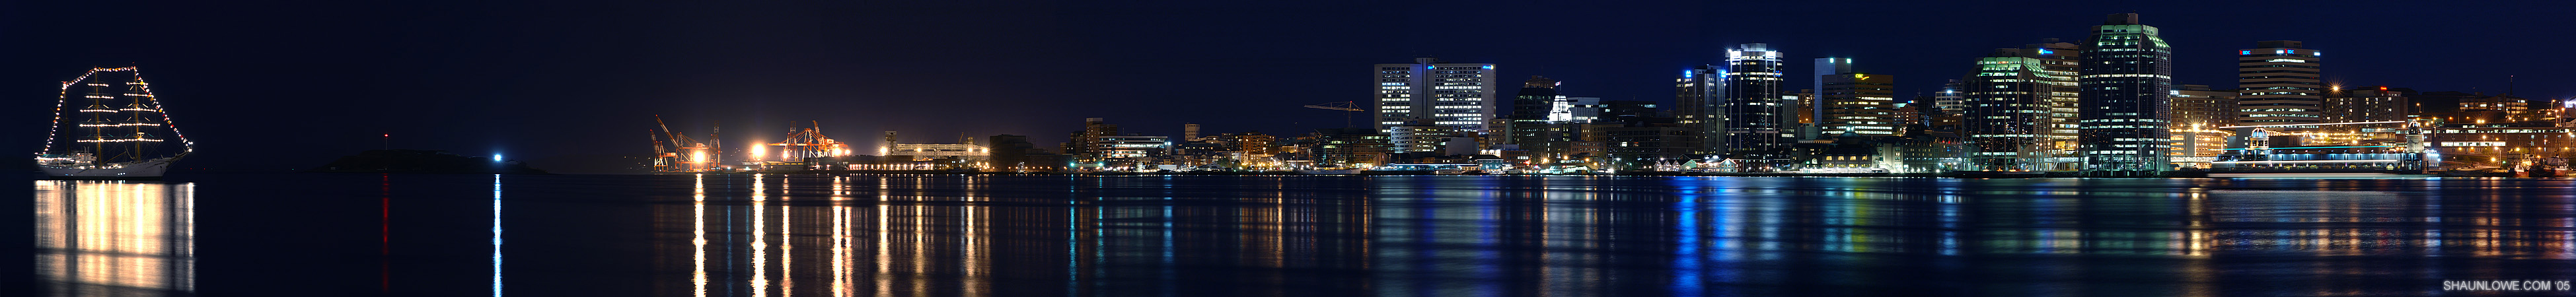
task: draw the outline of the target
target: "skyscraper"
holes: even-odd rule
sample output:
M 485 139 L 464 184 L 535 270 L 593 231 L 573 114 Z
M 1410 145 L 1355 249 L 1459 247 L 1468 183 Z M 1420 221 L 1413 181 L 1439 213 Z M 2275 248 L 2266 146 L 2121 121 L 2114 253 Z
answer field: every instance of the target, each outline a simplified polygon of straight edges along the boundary
M 1809 108 L 1822 135 L 1841 135 L 1848 132 L 1864 136 L 1893 136 L 1897 134 L 1898 128 L 1911 123 L 1899 123 L 1892 112 L 1899 106 L 1893 96 L 1893 77 L 1889 75 L 1875 75 L 1850 71 L 1851 58 L 1823 58 L 1818 61 L 1820 75 L 1817 84 L 1815 105 Z M 1831 74 L 1827 74 L 1829 62 L 1824 60 L 1839 60 L 1832 63 Z
M 1795 102 L 1794 109 L 1800 119 L 1798 127 L 1799 139 L 1806 140 L 1825 138 L 1826 135 L 1840 135 L 1841 130 L 1829 129 L 1828 100 L 1835 97 L 1827 96 L 1833 93 L 1828 90 L 1829 80 L 1833 80 L 1839 76 L 1846 76 L 1852 73 L 1852 61 L 1847 58 L 1828 58 L 1816 58 L 1813 65 L 1815 78 L 1811 83 L 1811 88 L 1801 92 L 1799 101 Z
M 1529 138 L 1537 137 L 1537 133 L 1545 128 L 1548 121 L 1549 113 L 1556 101 L 1564 96 L 1560 95 L 1556 89 L 1560 82 L 1540 76 L 1532 76 L 1515 95 L 1512 105 L 1512 112 L 1509 116 L 1511 126 L 1506 128 L 1510 131 L 1509 137 L 1500 137 L 1500 144 L 1522 144 L 1524 149 L 1528 148 Z
M 1727 158 L 1776 162 L 1787 159 L 1784 153 L 1790 134 L 1782 134 L 1794 117 L 1789 113 L 1794 109 L 1785 102 L 1780 88 L 1783 81 L 1781 53 L 1770 49 L 1764 43 L 1747 43 L 1727 52 L 1726 71 L 1723 76 L 1722 101 L 1718 103 L 1723 117 L 1716 122 L 1723 127 L 1720 150 Z
M 1962 97 L 1962 124 L 1971 144 L 1976 148 L 1969 163 L 1972 171 L 2062 171 L 2078 169 L 2079 159 L 2071 157 L 2077 141 L 2078 89 L 2077 62 L 2079 51 L 2076 45 L 2045 38 L 2039 43 L 2016 48 L 1997 49 L 1978 61 L 1978 72 L 1962 81 L 1958 96 Z
M 2304 48 L 2301 41 L 2276 40 L 2258 42 L 2258 48 L 2240 50 L 2238 58 L 2239 66 L 2239 123 L 2247 125 L 2269 125 L 2311 123 L 2322 123 L 2322 98 L 2327 88 L 2321 84 L 2318 51 Z
M 1424 57 L 1409 64 L 1375 64 L 1377 130 L 1383 132 L 1411 121 L 1427 121 L 1434 125 L 1450 127 L 1475 133 L 1491 133 L 1487 120 L 1495 117 L 1494 97 L 1498 94 L 1494 76 L 1494 64 L 1456 63 L 1444 63 L 1435 58 Z
M 2110 14 L 2103 25 L 2094 26 L 2091 37 L 2081 43 L 2079 145 L 2085 158 L 2087 174 L 2099 176 L 2154 176 L 2170 170 L 2168 153 L 2170 120 L 2168 95 L 2172 92 L 2172 50 L 2161 38 L 2156 27 L 2140 24 L 2137 13 Z
M 1723 126 L 1717 122 L 1723 117 L 1719 104 L 1723 99 L 1725 69 L 1712 65 L 1702 65 L 1691 69 L 1686 69 L 1676 80 L 1676 95 L 1674 115 L 1677 124 L 1692 131 L 1704 141 L 1696 153 L 1709 154 L 1718 153 L 1719 141 L 1717 136 L 1723 134 Z

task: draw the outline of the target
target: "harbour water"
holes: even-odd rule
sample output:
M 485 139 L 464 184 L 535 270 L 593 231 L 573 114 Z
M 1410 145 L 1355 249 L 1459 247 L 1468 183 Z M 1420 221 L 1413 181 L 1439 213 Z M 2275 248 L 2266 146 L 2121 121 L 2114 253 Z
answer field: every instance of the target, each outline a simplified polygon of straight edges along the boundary
M 215 295 L 220 296 L 1220 296 L 1831 296 L 1838 295 L 2191 296 L 2303 295 L 2406 296 L 2483 292 L 2442 291 L 2444 280 L 2568 280 L 2576 271 L 2576 179 L 2255 180 L 2191 179 L 1990 179 L 1726 177 L 1339 176 L 557 175 L 198 174 L 160 182 L 32 181 L 33 202 L 0 210 L 29 216 L 23 246 L 33 246 L 22 276 L 0 288 L 29 288 L 39 296 Z

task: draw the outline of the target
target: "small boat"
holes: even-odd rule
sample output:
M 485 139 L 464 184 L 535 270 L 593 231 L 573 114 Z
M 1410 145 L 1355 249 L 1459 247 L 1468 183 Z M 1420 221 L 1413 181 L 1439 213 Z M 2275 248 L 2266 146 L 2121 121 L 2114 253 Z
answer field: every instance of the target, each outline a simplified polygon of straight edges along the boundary
M 48 179 L 159 179 L 174 162 L 193 152 L 193 143 L 177 130 L 162 106 L 133 66 L 114 68 L 94 68 L 80 77 L 63 83 L 47 144 L 43 151 L 36 153 L 35 163 Z M 84 94 L 75 98 L 74 93 Z

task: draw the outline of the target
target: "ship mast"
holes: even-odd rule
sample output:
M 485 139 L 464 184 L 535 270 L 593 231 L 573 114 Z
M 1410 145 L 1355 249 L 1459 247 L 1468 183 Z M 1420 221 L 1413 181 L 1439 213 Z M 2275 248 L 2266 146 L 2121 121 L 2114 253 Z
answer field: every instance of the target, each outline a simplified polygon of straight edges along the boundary
M 77 126 L 86 129 L 88 133 L 76 136 L 74 141 L 89 144 L 85 152 L 92 154 L 96 160 L 103 161 L 109 157 L 105 150 L 106 143 L 111 141 L 104 136 L 117 126 L 104 119 L 119 111 L 107 106 L 105 100 L 112 98 L 102 91 L 109 85 L 92 80 L 85 79 L 74 83 L 84 84 L 89 89 L 84 96 L 91 103 L 78 111 L 82 114 L 83 119 Z M 99 69 L 93 69 L 91 76 L 86 74 L 84 78 L 94 78 Z

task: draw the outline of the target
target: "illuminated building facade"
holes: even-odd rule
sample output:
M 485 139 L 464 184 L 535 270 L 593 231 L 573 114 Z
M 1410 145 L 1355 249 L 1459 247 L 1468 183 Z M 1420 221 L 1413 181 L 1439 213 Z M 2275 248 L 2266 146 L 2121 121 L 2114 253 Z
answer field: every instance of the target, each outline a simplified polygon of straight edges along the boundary
M 1065 155 L 1073 156 L 1074 162 L 1084 164 L 1094 164 L 1103 158 L 1103 151 L 1098 149 L 1103 146 L 1098 142 L 1101 138 L 1120 134 L 1120 129 L 1116 124 L 1106 123 L 1103 118 L 1086 118 L 1083 130 L 1072 132 L 1067 141 L 1062 147 Z M 891 131 L 888 135 L 889 147 L 893 143 Z
M 2172 88 L 2172 49 L 2161 38 L 2156 27 L 2140 24 L 2138 14 L 2111 14 L 2104 24 L 2092 28 L 2093 35 L 2083 42 L 2079 81 L 2080 93 L 2079 148 L 2084 157 L 2087 174 L 2099 176 L 2155 176 L 2169 170 L 2168 156 L 2170 123 L 2169 98 Z
M 1959 92 L 1964 101 L 1960 124 L 1976 149 L 1971 155 L 1968 170 L 1989 171 L 2061 171 L 2077 169 L 2077 160 L 2069 156 L 2078 135 L 2076 117 L 2079 97 L 2076 65 L 2080 51 L 2074 44 L 2049 39 L 2019 48 L 1998 49 L 1978 61 L 1979 71 L 1965 80 Z
M 1772 50 L 1764 43 L 1747 43 L 1728 51 L 1725 70 L 1719 78 L 1722 83 L 1715 94 L 1718 114 L 1707 125 L 1718 127 L 1718 134 L 1704 137 L 1714 138 L 1716 151 L 1725 157 L 1760 164 L 1778 163 L 1786 160 L 1785 149 L 1792 135 L 1784 133 L 1794 120 L 1794 107 L 1787 103 L 1785 95 L 1781 90 L 1783 66 L 1781 52 Z
M 2385 86 L 2370 88 L 2332 90 L 2324 100 L 2323 120 L 2330 123 L 2359 122 L 2401 121 L 2407 120 L 2407 115 L 2414 111 L 2410 100 L 2400 92 L 2390 90 Z
M 1314 147 L 1313 158 L 1320 167 L 1367 167 L 1385 164 L 1387 154 L 1391 146 L 1387 135 L 1375 130 L 1355 128 L 1327 128 L 1317 130 L 1307 138 Z
M 1383 131 L 1415 121 L 1428 121 L 1434 124 L 1477 133 L 1494 132 L 1488 128 L 1488 120 L 1496 117 L 1494 98 L 1497 94 L 1494 64 L 1460 63 L 1444 63 L 1435 58 L 1424 57 L 1407 64 L 1376 64 L 1375 80 L 1376 129 Z
M 1420 122 L 1412 124 L 1393 127 L 1386 130 L 1388 138 L 1392 146 L 1390 150 L 1397 153 L 1408 152 L 1433 152 L 1442 151 L 1447 145 L 1448 139 L 1462 136 L 1465 132 L 1451 127 Z
M 1837 135 L 1852 133 L 1862 136 L 1892 136 L 1898 134 L 1898 129 L 1903 126 L 1893 113 L 1899 104 L 1894 100 L 1893 76 L 1849 72 L 1850 58 L 1823 58 L 1818 61 L 1820 74 L 1830 70 L 1833 74 L 1820 75 L 1816 92 L 1816 105 L 1809 107 L 1822 133 L 1826 135 Z M 1831 64 L 1833 68 L 1825 68 L 1829 63 L 1823 60 L 1840 60 Z
M 2183 85 L 2172 93 L 2170 106 L 2172 110 L 2171 145 L 2169 156 L 2174 164 L 2187 168 L 2207 168 L 2207 162 L 2224 153 L 2227 137 L 2234 135 L 2233 130 L 2217 128 L 2236 124 L 2237 92 L 2211 90 L 2207 85 Z
M 2269 125 L 2325 122 L 2322 99 L 2328 88 L 2321 82 L 2318 51 L 2304 48 L 2302 42 L 2279 40 L 2258 42 L 2258 48 L 2240 50 L 2238 58 L 2239 66 L 2239 123 L 2243 125 Z
M 1521 145 L 1524 149 L 1534 145 L 1544 145 L 1535 139 L 1547 129 L 1551 110 L 1559 99 L 1564 97 L 1557 92 L 1557 88 L 1561 83 L 1555 80 L 1533 75 L 1514 96 L 1507 137 L 1501 137 L 1497 143 Z
M 1962 80 L 1952 79 L 1944 83 L 1943 88 L 1937 93 L 1933 94 L 1933 100 L 1929 102 L 1932 106 L 1937 108 L 1949 114 L 1959 114 L 1963 112 L 1965 107 L 1965 103 L 1961 89 L 1964 83 Z M 2071 47 L 2072 44 L 2066 44 Z

